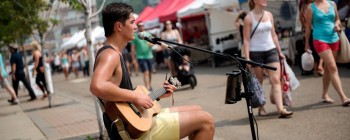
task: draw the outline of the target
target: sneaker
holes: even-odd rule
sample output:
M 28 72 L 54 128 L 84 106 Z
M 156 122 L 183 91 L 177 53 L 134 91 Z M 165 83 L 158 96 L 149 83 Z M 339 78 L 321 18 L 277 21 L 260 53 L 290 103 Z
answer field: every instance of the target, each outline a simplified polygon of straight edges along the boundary
M 19 100 L 17 98 L 15 101 L 14 99 L 11 103 L 11 105 L 15 105 L 19 104 Z
M 37 99 L 38 98 L 34 97 L 27 100 L 29 102 L 33 101 Z
M 10 103 L 11 103 L 15 100 L 13 98 L 11 99 L 6 100 Z
M 19 104 L 19 100 L 18 99 L 14 100 L 16 99 L 12 99 L 7 101 L 12 105 L 16 105 Z

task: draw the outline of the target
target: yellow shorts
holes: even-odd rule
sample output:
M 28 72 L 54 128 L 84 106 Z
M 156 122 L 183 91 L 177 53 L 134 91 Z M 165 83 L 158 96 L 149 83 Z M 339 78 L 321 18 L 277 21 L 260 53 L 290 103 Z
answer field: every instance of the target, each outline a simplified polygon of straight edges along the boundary
M 179 116 L 177 112 L 175 112 L 171 113 L 169 109 L 170 108 L 163 108 L 161 112 L 154 117 L 153 118 L 153 123 L 151 129 L 137 140 L 179 140 L 180 132 L 179 120 Z

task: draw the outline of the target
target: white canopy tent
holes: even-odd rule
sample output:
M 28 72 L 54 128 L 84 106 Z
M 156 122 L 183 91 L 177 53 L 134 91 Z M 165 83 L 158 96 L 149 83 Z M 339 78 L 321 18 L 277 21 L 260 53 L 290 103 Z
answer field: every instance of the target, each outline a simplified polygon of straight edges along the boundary
M 69 49 L 73 48 L 77 43 L 85 38 L 84 34 L 85 32 L 85 30 L 80 30 L 82 31 L 79 31 L 74 34 L 60 46 L 60 50 Z
M 76 46 L 77 47 L 79 48 L 86 45 L 86 39 L 84 34 L 85 32 L 85 30 L 80 30 L 82 31 L 77 32 L 71 37 L 61 45 L 60 50 L 66 49 L 70 49 Z M 105 35 L 104 28 L 100 26 L 98 26 L 94 28 L 91 34 L 92 44 L 94 45 L 98 43 L 98 41 L 105 41 Z
M 104 42 L 106 40 L 105 35 L 104 28 L 100 26 L 97 26 L 97 28 L 96 26 L 92 32 L 91 37 L 93 46 L 94 45 L 96 45 L 99 41 L 103 41 Z M 84 39 L 83 37 L 83 39 L 77 43 L 77 47 L 80 47 L 78 48 L 85 46 L 87 42 L 85 37 Z
M 186 17 L 197 15 L 204 14 L 209 35 L 210 43 L 212 47 L 212 51 L 217 51 L 222 52 L 227 49 L 237 46 L 240 38 L 236 36 L 234 40 L 228 40 L 224 42 L 218 43 L 220 44 L 214 43 L 219 39 L 224 38 L 232 34 L 239 34 L 234 24 L 234 20 L 238 16 L 239 6 L 239 0 L 195 0 L 195 1 L 177 12 L 177 15 L 179 19 Z

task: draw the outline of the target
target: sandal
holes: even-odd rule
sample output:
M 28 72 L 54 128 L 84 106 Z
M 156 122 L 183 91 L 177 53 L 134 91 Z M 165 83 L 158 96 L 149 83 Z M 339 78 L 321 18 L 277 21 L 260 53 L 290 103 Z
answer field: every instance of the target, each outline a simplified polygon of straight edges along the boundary
M 330 99 L 323 99 L 322 103 L 323 102 L 324 103 L 333 104 L 334 102 L 334 100 L 329 98 Z
M 48 94 L 44 94 L 41 99 L 43 100 L 44 99 L 48 96 Z
M 289 117 L 294 113 L 292 111 L 288 111 L 285 109 L 283 109 L 280 113 L 279 119 L 280 118 L 285 118 Z
M 258 111 L 258 115 L 261 117 L 265 117 L 270 115 L 263 109 L 260 109 L 259 107 Z M 263 112 L 263 113 L 262 114 L 262 112 Z
M 346 101 L 342 103 L 342 106 L 346 107 L 347 106 L 350 104 L 350 99 L 347 99 Z

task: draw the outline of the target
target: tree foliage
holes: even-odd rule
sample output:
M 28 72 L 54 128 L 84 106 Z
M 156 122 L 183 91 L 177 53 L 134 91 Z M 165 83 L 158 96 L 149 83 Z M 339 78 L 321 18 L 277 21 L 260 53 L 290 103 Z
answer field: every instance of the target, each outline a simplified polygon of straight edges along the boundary
M 19 40 L 23 40 L 24 38 L 28 37 L 36 31 L 42 34 L 46 32 L 50 24 L 57 24 L 58 21 L 54 19 L 44 19 L 38 15 L 40 14 L 38 13 L 49 10 L 51 8 L 51 4 L 44 0 L 36 0 L 32 1 L 24 0 L 3 0 L 0 4 L 0 31 L 1 29 L 0 36 L 0 40 L 3 44 L 7 44 L 15 42 Z

